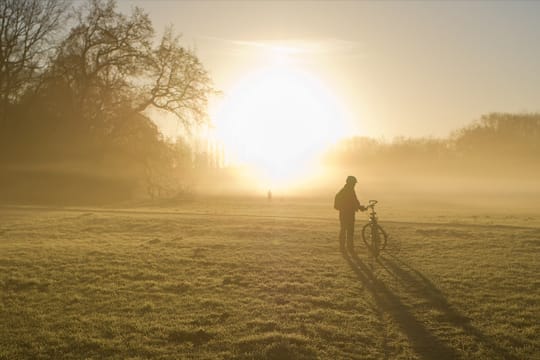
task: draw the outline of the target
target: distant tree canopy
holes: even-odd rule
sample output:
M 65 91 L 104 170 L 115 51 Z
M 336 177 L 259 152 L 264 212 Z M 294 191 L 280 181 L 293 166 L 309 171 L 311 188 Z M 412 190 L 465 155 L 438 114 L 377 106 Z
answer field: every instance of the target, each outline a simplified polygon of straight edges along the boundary
M 71 2 L 52 0 L 7 0 L 0 3 L 0 166 L 4 169 L 14 169 L 43 167 L 62 168 L 63 173 L 86 173 L 92 176 L 120 177 L 130 182 L 141 180 L 151 196 L 162 191 L 185 167 L 178 163 L 179 159 L 191 161 L 190 157 L 179 154 L 179 147 L 164 140 L 155 124 L 145 115 L 149 109 L 154 108 L 169 113 L 187 128 L 205 122 L 208 98 L 214 91 L 207 71 L 193 52 L 181 46 L 180 39 L 171 28 L 166 29 L 162 37 L 156 41 L 152 24 L 144 10 L 135 7 L 128 16 L 117 11 L 115 1 L 89 0 L 80 5 L 68 14 Z
M 540 114 L 535 113 L 529 114 L 492 113 L 481 117 L 479 120 L 464 128 L 454 132 L 450 137 L 441 139 L 431 138 L 396 138 L 391 142 L 379 141 L 364 137 L 357 137 L 344 140 L 328 154 L 327 162 L 332 165 L 364 172 L 373 172 L 378 175 L 390 175 L 395 177 L 450 176 L 490 176 L 494 175 L 510 178 L 529 178 L 532 174 L 540 175 Z
M 467 127 L 456 132 L 453 137 L 457 150 L 464 155 L 483 158 L 496 158 L 501 160 L 520 161 L 524 161 L 535 160 L 540 162 L 540 114 L 518 114 L 495 113 L 483 116 L 480 120 Z
M 187 128 L 205 122 L 208 98 L 214 92 L 209 75 L 193 51 L 181 46 L 179 37 L 169 27 L 158 40 L 150 19 L 142 9 L 134 8 L 129 15 L 119 13 L 114 0 L 90 0 L 73 3 L 67 0 L 2 0 L 0 4 L 0 199 L 31 199 L 62 193 L 64 197 L 77 199 L 83 193 L 88 198 L 125 199 L 142 190 L 151 197 L 170 195 L 220 162 L 220 151 L 214 147 L 214 156 L 208 155 L 210 146 L 197 155 L 183 139 L 174 143 L 166 141 L 155 124 L 147 115 L 151 108 L 166 112 Z M 421 177 L 492 176 L 531 178 L 540 175 L 540 114 L 488 114 L 445 139 L 421 138 L 399 138 L 390 143 L 359 137 L 345 140 L 328 154 L 327 163 L 359 174 L 372 173 L 379 178 Z

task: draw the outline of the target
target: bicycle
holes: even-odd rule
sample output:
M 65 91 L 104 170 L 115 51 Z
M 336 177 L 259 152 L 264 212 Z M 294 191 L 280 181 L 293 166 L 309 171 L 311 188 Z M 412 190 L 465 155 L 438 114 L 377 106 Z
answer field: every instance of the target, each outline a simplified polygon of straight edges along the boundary
M 379 256 L 380 252 L 384 250 L 387 244 L 388 239 L 388 235 L 378 223 L 378 218 L 375 211 L 375 205 L 378 203 L 377 200 L 369 200 L 369 205 L 365 207 L 370 210 L 369 217 L 369 222 L 363 227 L 362 232 L 362 238 L 365 244 L 368 249 L 373 255 L 376 259 Z

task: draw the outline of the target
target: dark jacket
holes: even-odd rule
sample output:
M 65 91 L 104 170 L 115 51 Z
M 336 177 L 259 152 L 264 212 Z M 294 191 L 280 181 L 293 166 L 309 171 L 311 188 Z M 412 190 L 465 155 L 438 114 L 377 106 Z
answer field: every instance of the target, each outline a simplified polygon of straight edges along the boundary
M 334 208 L 339 211 L 343 213 L 349 214 L 353 214 L 360 209 L 360 204 L 358 199 L 354 190 L 354 186 L 345 185 L 340 191 L 336 194 L 334 202 Z

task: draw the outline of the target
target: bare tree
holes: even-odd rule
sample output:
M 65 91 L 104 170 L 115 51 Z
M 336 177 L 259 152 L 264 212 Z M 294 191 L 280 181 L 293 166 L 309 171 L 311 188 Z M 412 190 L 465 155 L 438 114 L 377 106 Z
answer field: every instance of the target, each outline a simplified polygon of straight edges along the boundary
M 62 159 L 67 156 L 87 162 L 90 167 L 106 166 L 110 154 L 123 158 L 145 183 L 151 197 L 173 191 L 182 174 L 190 171 L 190 166 L 179 167 L 175 165 L 179 160 L 173 144 L 167 143 L 149 117 L 152 107 L 173 114 L 186 128 L 205 121 L 208 98 L 214 91 L 208 73 L 192 50 L 181 46 L 179 37 L 169 28 L 155 43 L 154 30 L 148 14 L 136 7 L 128 15 L 118 12 L 115 0 L 83 0 L 73 11 L 69 21 L 70 28 L 61 20 L 67 0 L 0 0 L 0 99 L 16 121 L 5 122 L 12 131 L 14 141 L 0 141 L 0 148 L 9 149 L 12 154 L 21 149 L 28 149 L 32 155 L 45 153 L 56 145 L 47 155 L 52 159 Z M 55 30 L 64 30 L 63 37 L 55 44 Z M 40 87 L 33 87 L 35 80 L 39 80 Z
M 85 119 L 89 128 L 104 127 L 113 134 L 115 124 L 98 124 L 113 119 L 120 108 L 123 113 L 128 107 L 134 112 L 141 113 L 152 107 L 172 113 L 185 127 L 205 120 L 208 97 L 213 91 L 209 75 L 193 52 L 180 46 L 179 37 L 174 35 L 172 29 L 167 28 L 157 47 L 152 46 L 154 31 L 148 15 L 136 7 L 128 17 L 116 11 L 115 1 L 91 0 L 78 11 L 78 22 L 60 48 L 54 70 L 66 80 L 73 92 L 76 99 L 74 106 Z
M 167 28 L 158 46 L 148 57 L 149 70 L 147 81 L 149 82 L 140 97 L 142 102 L 138 105 L 138 111 L 143 111 L 151 106 L 172 113 L 183 125 L 188 126 L 194 122 L 200 123 L 206 120 L 206 112 L 209 95 L 215 92 L 208 74 L 199 60 L 192 51 L 182 47 L 179 42 L 179 36 L 174 35 L 172 28 Z
M 62 20 L 67 8 L 67 1 L 63 0 L 2 0 L 0 4 L 0 105 L 1 109 L 0 122 L 4 122 L 9 104 L 16 101 L 30 86 L 34 85 L 37 77 L 46 64 L 48 57 L 54 49 L 54 33 L 62 27 Z
M 77 11 L 77 22 L 61 45 L 55 63 L 55 74 L 67 82 L 74 96 L 73 106 L 79 111 L 80 116 L 90 128 L 103 128 L 120 108 L 124 108 L 130 104 L 137 86 L 136 82 L 145 67 L 145 60 L 151 50 L 151 41 L 153 34 L 153 28 L 148 16 L 140 8 L 135 8 L 129 17 L 116 11 L 116 5 L 114 1 L 91 0 Z

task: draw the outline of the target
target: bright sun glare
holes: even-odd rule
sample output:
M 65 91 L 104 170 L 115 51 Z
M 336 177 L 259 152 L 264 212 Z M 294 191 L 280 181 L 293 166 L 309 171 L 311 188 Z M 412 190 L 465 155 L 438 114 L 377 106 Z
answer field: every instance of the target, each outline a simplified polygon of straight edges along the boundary
M 344 135 L 345 131 L 343 117 L 333 96 L 324 85 L 313 76 L 303 71 L 284 65 L 278 65 L 261 69 L 244 78 L 230 93 L 226 94 L 221 107 L 216 114 L 216 135 L 223 141 L 234 162 L 247 165 L 254 169 L 259 177 L 266 182 L 269 187 L 277 188 L 286 186 L 313 171 L 318 158 L 328 146 Z

